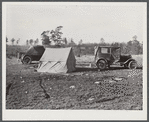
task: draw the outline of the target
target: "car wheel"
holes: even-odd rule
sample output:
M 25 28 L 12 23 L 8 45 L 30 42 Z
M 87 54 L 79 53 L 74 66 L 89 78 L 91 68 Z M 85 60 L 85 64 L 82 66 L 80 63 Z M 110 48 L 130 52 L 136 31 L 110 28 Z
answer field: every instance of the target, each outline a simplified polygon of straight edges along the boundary
M 101 70 L 107 69 L 106 68 L 107 63 L 103 60 L 99 60 L 97 63 L 97 67 Z
M 33 61 L 32 60 L 30 56 L 25 56 L 22 61 L 23 64 L 29 64 Z
M 137 68 L 137 64 L 136 61 L 130 61 L 128 65 L 128 68 L 131 69 L 136 69 Z

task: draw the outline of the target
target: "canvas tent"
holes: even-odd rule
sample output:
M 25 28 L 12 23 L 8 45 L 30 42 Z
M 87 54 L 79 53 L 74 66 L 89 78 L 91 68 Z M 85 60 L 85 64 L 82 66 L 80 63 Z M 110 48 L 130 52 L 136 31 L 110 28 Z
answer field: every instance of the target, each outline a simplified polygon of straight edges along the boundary
M 76 60 L 72 50 L 72 48 L 68 47 L 70 48 L 46 48 L 46 49 L 39 62 L 39 65 L 37 69 L 38 72 L 42 72 L 57 73 L 66 73 L 74 71 L 75 69 Z

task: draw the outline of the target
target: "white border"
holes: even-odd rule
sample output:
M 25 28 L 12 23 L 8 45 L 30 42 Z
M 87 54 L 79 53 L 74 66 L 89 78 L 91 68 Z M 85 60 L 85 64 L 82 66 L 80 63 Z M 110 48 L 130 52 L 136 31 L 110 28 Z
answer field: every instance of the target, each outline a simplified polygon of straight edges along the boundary
M 147 3 L 145 2 L 135 2 L 131 3 L 123 2 L 118 3 L 118 2 L 91 2 L 82 2 L 84 3 L 78 2 L 31 2 L 2 2 L 2 37 L 3 41 L 2 46 L 2 73 L 3 71 L 2 78 L 2 110 L 3 108 L 2 115 L 2 120 L 147 120 Z M 138 111 L 130 110 L 131 111 L 123 110 L 6 110 L 5 105 L 5 97 L 6 91 L 5 93 L 6 83 L 6 40 L 5 42 L 6 34 L 6 6 L 9 5 L 23 5 L 21 4 L 26 5 L 53 5 L 79 5 L 83 5 L 106 6 L 133 6 L 131 5 L 138 6 L 144 6 L 144 22 L 143 51 L 143 101 L 143 109 L 142 111 Z

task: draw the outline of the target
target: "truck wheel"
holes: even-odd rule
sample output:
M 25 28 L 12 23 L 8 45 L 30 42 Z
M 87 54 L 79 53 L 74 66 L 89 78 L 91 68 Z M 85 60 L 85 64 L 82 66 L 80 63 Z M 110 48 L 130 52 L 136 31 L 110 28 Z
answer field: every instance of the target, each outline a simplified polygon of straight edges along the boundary
M 128 65 L 128 68 L 131 69 L 136 69 L 137 68 L 137 64 L 136 61 L 130 61 Z
M 32 61 L 31 57 L 27 56 L 25 56 L 22 61 L 23 64 L 30 64 Z
M 103 60 L 99 60 L 97 63 L 97 65 L 98 69 L 102 70 L 106 69 L 106 67 L 107 63 Z

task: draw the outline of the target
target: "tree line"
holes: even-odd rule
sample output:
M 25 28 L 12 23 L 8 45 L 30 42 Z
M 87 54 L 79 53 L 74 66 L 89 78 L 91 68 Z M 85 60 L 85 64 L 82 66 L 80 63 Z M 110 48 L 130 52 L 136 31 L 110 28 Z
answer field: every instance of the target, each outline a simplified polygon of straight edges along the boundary
M 99 44 L 99 45 L 103 45 L 112 46 L 121 47 L 121 53 L 126 54 L 132 54 L 136 55 L 139 54 L 143 54 L 143 43 L 141 43 L 141 42 L 137 40 L 137 36 L 135 35 L 131 38 L 133 39 L 127 42 L 114 42 L 110 44 L 109 43 L 105 43 L 104 39 L 102 38 Z
M 59 26 L 54 30 L 50 30 L 44 31 L 41 33 L 41 37 L 42 45 L 47 46 L 49 46 L 53 43 L 56 47 L 72 47 L 77 48 L 78 52 L 85 50 L 89 53 L 94 51 L 94 47 L 97 46 L 117 46 L 121 47 L 121 53 L 126 54 L 135 54 L 135 55 L 139 54 L 143 54 L 143 44 L 139 41 L 137 40 L 137 36 L 135 35 L 131 38 L 133 39 L 127 42 L 117 42 L 109 43 L 104 40 L 104 38 L 101 38 L 99 41 L 99 43 L 83 43 L 83 41 L 81 38 L 78 44 L 76 44 L 72 37 L 69 41 L 68 41 L 66 37 L 63 37 L 62 39 L 62 34 L 61 30 L 63 27 L 64 26 Z M 38 45 L 39 41 L 38 37 L 36 40 L 31 39 L 27 40 L 26 41 L 26 45 Z M 11 40 L 13 46 L 15 41 L 17 45 L 18 45 L 20 41 L 20 38 L 16 40 L 13 37 Z M 6 36 L 6 42 L 8 42 L 8 38 Z
M 36 40 L 31 39 L 27 40 L 26 39 L 26 43 L 27 47 L 29 45 L 38 45 L 39 41 L 38 37 Z M 10 40 L 12 45 L 19 45 L 20 41 L 20 38 L 16 40 L 16 39 L 13 38 Z M 6 36 L 6 45 L 8 42 L 8 38 Z

